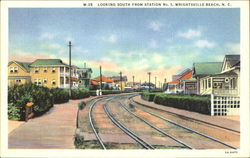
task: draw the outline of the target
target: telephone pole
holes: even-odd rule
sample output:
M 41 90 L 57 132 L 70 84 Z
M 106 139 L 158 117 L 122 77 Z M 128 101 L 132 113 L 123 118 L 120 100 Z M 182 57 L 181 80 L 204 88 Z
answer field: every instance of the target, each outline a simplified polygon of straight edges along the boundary
M 120 74 L 120 82 L 121 92 L 122 90 L 122 72 L 118 73 Z
M 149 78 L 149 92 L 150 90 L 150 78 L 151 72 L 148 72 Z
M 133 77 L 133 87 L 134 85 L 134 80 L 135 76 L 131 76 Z
M 69 96 L 71 99 L 71 48 L 72 44 L 71 46 L 71 41 L 69 41 L 69 46 L 68 44 L 69 48 L 69 74 L 70 72 L 69 77 Z
M 100 65 L 100 90 L 102 90 L 102 67 Z
M 155 77 L 155 90 L 157 86 L 157 77 Z

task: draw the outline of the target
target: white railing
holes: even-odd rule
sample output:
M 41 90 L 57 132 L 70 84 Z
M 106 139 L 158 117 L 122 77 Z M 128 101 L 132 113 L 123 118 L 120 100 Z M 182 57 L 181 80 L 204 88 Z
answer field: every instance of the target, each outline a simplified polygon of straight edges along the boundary
M 228 96 L 217 96 L 212 94 L 211 97 L 211 116 L 217 116 L 234 115 L 239 115 L 240 111 L 240 97 Z
M 69 76 L 69 72 L 65 72 L 64 74 L 64 72 L 60 72 L 60 76 L 63 77 L 64 76 L 68 77 Z
M 69 84 L 65 84 L 64 86 L 64 84 L 60 84 L 59 87 L 60 88 L 69 88 Z
M 213 89 L 213 94 L 215 95 L 219 95 L 222 96 L 220 95 L 231 96 L 238 96 L 238 90 L 236 89 Z

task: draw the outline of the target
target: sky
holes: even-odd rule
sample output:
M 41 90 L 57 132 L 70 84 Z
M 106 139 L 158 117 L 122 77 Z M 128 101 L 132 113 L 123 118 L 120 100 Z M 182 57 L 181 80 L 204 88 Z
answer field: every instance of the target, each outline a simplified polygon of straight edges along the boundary
M 148 81 L 148 77 L 147 72 L 151 72 L 151 81 L 157 77 L 157 82 L 163 82 L 165 78 L 170 82 L 172 75 L 179 73 L 187 68 L 192 68 L 193 62 L 222 62 L 225 54 L 240 54 L 240 9 L 234 8 L 205 8 L 200 9 L 188 8 L 84 8 L 9 8 L 9 61 L 16 60 L 16 61 L 31 62 L 37 59 L 61 59 L 68 64 L 68 42 L 72 41 L 72 64 L 82 68 L 86 62 L 87 67 L 91 67 L 93 71 L 92 77 L 99 76 L 99 67 L 101 64 L 104 76 L 118 76 L 120 71 L 127 76 L 129 81 L 132 81 L 132 76 L 135 76 L 135 82 L 140 82 Z

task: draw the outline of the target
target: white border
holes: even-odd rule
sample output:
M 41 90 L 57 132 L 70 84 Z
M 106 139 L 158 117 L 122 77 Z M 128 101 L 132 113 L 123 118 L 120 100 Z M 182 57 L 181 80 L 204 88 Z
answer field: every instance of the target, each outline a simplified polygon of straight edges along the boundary
M 241 20 L 240 24 L 241 34 L 241 43 L 240 47 L 241 51 L 241 115 L 241 148 L 236 152 L 238 153 L 225 154 L 226 151 L 230 152 L 231 150 L 160 150 L 156 151 L 136 150 L 110 150 L 106 151 L 98 150 L 47 150 L 20 150 L 8 149 L 8 135 L 7 104 L 7 76 L 8 54 L 8 8 L 40 8 L 44 7 L 61 8 L 99 8 L 97 3 L 136 3 L 134 2 L 149 3 L 153 1 L 109 1 L 111 2 L 103 1 L 32 1 L 2 1 L 1 4 L 1 82 L 1 112 L 1 157 L 153 157 L 218 157 L 245 157 L 250 156 L 249 153 L 249 112 L 249 1 L 177 1 L 155 1 L 152 3 L 172 3 L 176 2 L 181 3 L 213 3 L 211 2 L 220 3 L 231 3 L 233 6 L 223 8 L 240 8 Z M 202 7 L 199 6 L 195 7 L 168 7 L 171 8 L 214 8 L 212 7 Z M 95 5 L 91 7 L 83 7 L 82 3 L 92 3 Z M 158 7 L 152 6 L 148 8 L 168 8 L 166 7 Z M 107 8 L 123 8 L 117 6 L 115 7 L 104 7 Z M 131 6 L 125 8 L 140 8 Z

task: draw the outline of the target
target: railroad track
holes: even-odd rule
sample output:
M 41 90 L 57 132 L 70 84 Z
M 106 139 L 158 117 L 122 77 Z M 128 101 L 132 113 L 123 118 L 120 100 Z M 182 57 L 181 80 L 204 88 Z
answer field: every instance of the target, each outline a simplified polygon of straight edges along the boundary
M 113 114 L 111 112 L 109 108 L 109 104 L 108 106 L 109 101 L 113 98 L 108 99 L 105 103 L 104 108 L 104 109 L 106 113 L 113 123 L 123 131 L 129 136 L 142 146 L 143 148 L 148 149 L 153 149 L 155 148 L 143 139 L 141 138 L 129 129 L 115 118 Z
M 203 124 L 208 125 L 219 128 L 229 131 L 234 132 L 232 133 L 240 134 L 240 131 L 235 130 L 221 126 L 211 123 L 200 120 L 185 116 L 177 114 L 172 112 L 159 109 L 155 107 L 153 107 L 140 103 L 136 102 L 132 100 L 132 97 L 137 96 L 135 95 L 132 96 L 131 97 L 130 95 L 129 100 L 134 103 L 148 108 L 158 110 L 162 110 L 160 111 L 165 112 L 174 116 L 177 116 L 186 120 L 189 120 L 199 122 Z
M 96 128 L 94 124 L 93 117 L 92 113 L 93 109 L 97 102 L 105 98 L 99 98 L 95 100 L 90 104 L 90 109 L 88 114 L 90 125 L 98 141 L 103 149 L 106 150 L 106 146 L 105 146 L 103 141 L 99 135 Z
M 143 111 L 152 115 L 158 118 L 174 125 L 189 131 L 197 134 L 201 136 L 209 139 L 216 142 L 228 147 L 229 148 L 233 149 L 237 149 L 237 147 L 230 145 L 221 141 L 217 139 L 202 133 L 187 127 L 179 124 L 158 114 L 152 112 L 139 108 L 138 107 L 138 106 L 130 102 L 129 104 L 132 104 L 132 106 L 136 107 L 142 111 Z M 146 123 L 152 127 L 156 129 L 158 130 L 157 127 L 153 127 L 155 125 L 153 125 L 149 122 L 145 120 L 128 109 L 125 105 L 120 102 L 120 105 L 127 111 L 133 115 L 137 118 Z M 130 96 L 131 97 L 126 97 L 128 98 L 132 97 Z

